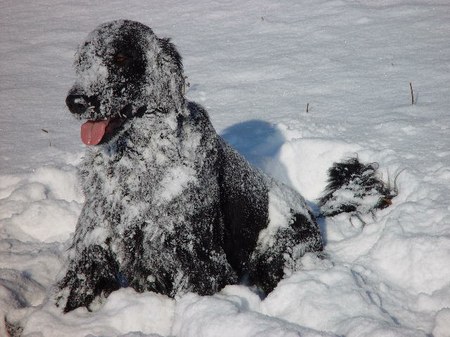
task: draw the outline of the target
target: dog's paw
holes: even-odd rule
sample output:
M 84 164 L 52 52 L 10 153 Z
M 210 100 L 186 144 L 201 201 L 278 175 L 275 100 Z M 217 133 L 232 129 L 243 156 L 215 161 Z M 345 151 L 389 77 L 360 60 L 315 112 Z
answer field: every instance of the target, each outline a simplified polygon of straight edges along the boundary
M 89 311 L 89 306 L 95 298 L 94 290 L 89 282 L 84 275 L 76 275 L 73 271 L 69 271 L 66 276 L 58 285 L 59 290 L 55 297 L 57 307 L 62 308 L 63 312 L 66 313 L 71 311 L 79 307 L 86 307 Z
M 111 292 L 120 288 L 121 284 L 118 271 L 118 264 L 109 252 L 98 245 L 94 245 L 87 248 L 81 253 L 77 260 L 73 260 L 65 276 L 58 284 L 59 291 L 56 297 L 57 306 L 61 307 L 65 313 L 83 306 L 90 310 L 92 302 L 98 297 L 107 297 Z

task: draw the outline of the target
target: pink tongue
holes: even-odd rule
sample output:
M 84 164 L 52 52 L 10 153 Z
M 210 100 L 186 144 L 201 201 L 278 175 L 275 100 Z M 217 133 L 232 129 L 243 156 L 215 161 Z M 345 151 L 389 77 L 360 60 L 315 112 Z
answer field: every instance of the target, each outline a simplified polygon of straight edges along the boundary
M 106 132 L 106 129 L 109 123 L 109 120 L 102 120 L 98 121 L 88 121 L 81 126 L 81 138 L 83 143 L 87 145 L 96 145 L 100 143 Z

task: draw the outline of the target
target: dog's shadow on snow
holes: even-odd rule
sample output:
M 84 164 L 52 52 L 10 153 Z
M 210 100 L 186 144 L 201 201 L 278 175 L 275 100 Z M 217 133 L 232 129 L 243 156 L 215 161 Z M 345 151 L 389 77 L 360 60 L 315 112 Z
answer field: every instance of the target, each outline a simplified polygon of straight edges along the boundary
M 249 161 L 252 165 L 260 169 L 270 175 L 291 186 L 294 185 L 289 181 L 287 170 L 283 164 L 276 159 L 276 155 L 286 140 L 282 133 L 273 125 L 264 121 L 255 119 L 235 124 L 223 130 L 221 133 L 222 138 Z M 326 220 L 322 217 L 316 217 L 316 220 L 320 227 L 325 244 L 327 241 Z M 319 207 L 314 200 L 307 200 L 307 203 L 311 208 L 314 214 L 319 215 Z M 269 161 L 277 162 L 276 168 L 277 172 L 268 172 L 266 163 Z
M 252 164 L 257 167 L 262 169 L 264 165 L 264 161 L 268 158 L 274 157 L 285 141 L 284 135 L 271 124 L 261 120 L 251 120 L 233 125 L 225 129 L 221 134 L 225 141 L 241 154 Z

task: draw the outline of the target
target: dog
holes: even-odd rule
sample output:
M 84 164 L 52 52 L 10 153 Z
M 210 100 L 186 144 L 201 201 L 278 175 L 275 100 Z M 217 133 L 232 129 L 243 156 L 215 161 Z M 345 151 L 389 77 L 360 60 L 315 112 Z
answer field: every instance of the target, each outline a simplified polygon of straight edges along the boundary
M 65 101 L 71 113 L 84 122 L 81 128 L 81 139 L 88 147 L 79 172 L 85 198 L 70 250 L 67 271 L 58 284 L 57 302 L 66 313 L 79 307 L 91 308 L 93 302 L 122 287 L 133 287 L 137 292 L 152 291 L 172 297 L 190 292 L 206 295 L 216 293 L 226 285 L 240 283 L 255 286 L 266 294 L 272 291 L 285 274 L 297 269 L 299 258 L 308 252 L 322 252 L 323 244 L 319 227 L 312 212 L 301 195 L 254 168 L 216 133 L 205 110 L 198 104 L 188 101 L 184 95 L 185 81 L 181 57 L 169 39 L 158 38 L 149 27 L 135 21 L 119 20 L 101 25 L 90 34 L 77 51 L 75 65 L 77 80 Z

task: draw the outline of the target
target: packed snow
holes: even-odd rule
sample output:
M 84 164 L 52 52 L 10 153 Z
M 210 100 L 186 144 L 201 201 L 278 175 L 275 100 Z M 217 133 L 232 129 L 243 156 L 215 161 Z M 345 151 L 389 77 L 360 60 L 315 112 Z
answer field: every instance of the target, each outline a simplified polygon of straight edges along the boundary
M 39 0 L 34 2 L 4 1 L 0 4 L 0 113 L 0 336 L 6 336 L 6 325 L 26 336 L 433 336 L 450 336 L 450 63 L 450 4 L 445 0 L 370 0 L 240 1 L 215 2 L 203 1 L 112 1 L 82 2 Z M 326 260 L 307 254 L 300 260 L 301 270 L 285 278 L 263 301 L 253 290 L 242 285 L 228 286 L 214 296 L 185 295 L 174 300 L 151 292 L 139 294 L 127 288 L 114 292 L 91 313 L 82 307 L 65 315 L 54 304 L 54 285 L 67 267 L 67 251 L 84 198 L 75 171 L 85 151 L 79 136 L 80 122 L 71 117 L 63 102 L 75 76 L 72 65 L 77 45 L 100 23 L 119 18 L 135 19 L 153 28 L 158 36 L 171 37 L 184 59 L 189 98 L 205 106 L 217 131 L 252 163 L 300 192 L 317 211 L 317 201 L 326 185 L 326 172 L 334 161 L 356 155 L 365 163 L 378 162 L 382 178 L 398 188 L 398 195 L 391 206 L 375 213 L 352 218 L 345 214 L 321 220 Z M 190 177 L 179 177 L 180 184 Z

